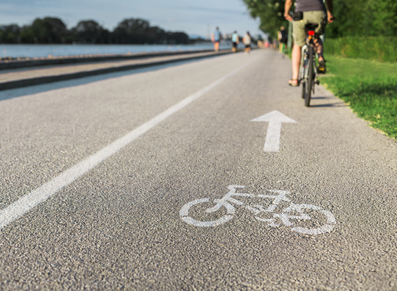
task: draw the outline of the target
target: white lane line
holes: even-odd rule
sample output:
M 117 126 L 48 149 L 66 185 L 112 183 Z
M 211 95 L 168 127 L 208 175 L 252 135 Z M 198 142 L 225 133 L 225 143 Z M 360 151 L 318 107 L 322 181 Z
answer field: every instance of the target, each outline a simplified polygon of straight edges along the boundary
M 45 201 L 61 189 L 74 181 L 100 163 L 151 129 L 166 119 L 203 95 L 251 63 L 250 62 L 221 78 L 204 88 L 193 94 L 176 104 L 146 123 L 140 126 L 123 137 L 117 140 L 78 164 L 74 166 L 40 187 L 21 198 L 0 212 L 0 230 L 26 213 L 39 204 Z

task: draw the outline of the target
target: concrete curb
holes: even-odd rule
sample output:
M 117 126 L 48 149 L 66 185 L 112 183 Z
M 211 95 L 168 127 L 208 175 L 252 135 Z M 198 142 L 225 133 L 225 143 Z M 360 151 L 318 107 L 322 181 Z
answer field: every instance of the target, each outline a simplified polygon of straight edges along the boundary
M 52 65 L 73 64 L 78 63 L 101 62 L 105 61 L 126 60 L 148 58 L 154 57 L 169 56 L 183 55 L 201 53 L 210 52 L 214 50 L 209 49 L 207 50 L 200 50 L 169 52 L 163 52 L 141 53 L 134 54 L 128 55 L 129 54 L 113 55 L 97 56 L 87 57 L 89 56 L 81 57 L 76 56 L 61 58 L 32 59 L 30 60 L 20 60 L 0 61 L 0 70 L 4 70 L 21 68 L 43 66 Z
M 221 52 L 216 54 L 201 56 L 196 56 L 180 59 L 176 59 L 160 61 L 150 62 L 142 64 L 137 64 L 106 68 L 99 69 L 87 71 L 82 71 L 73 73 L 51 76 L 37 77 L 6 82 L 0 83 L 0 91 L 30 86 L 50 83 L 60 81 L 68 80 L 85 77 L 128 70 L 137 69 L 147 67 L 167 64 L 171 63 L 180 62 L 198 59 L 209 58 L 230 54 L 233 53 L 229 51 L 227 52 Z

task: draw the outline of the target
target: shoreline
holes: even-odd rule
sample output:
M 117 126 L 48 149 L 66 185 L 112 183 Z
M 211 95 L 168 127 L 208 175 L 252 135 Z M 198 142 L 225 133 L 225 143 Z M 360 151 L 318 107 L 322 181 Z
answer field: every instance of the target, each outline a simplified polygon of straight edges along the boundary
M 168 56 L 182 55 L 202 53 L 207 53 L 213 51 L 213 49 L 202 49 L 200 50 L 182 50 L 170 52 L 171 51 L 145 52 L 136 53 L 118 54 L 102 54 L 78 55 L 59 57 L 47 56 L 49 57 L 28 58 L 0 59 L 0 70 L 16 69 L 30 67 L 35 67 L 53 65 L 61 65 L 81 63 L 100 62 L 123 60 L 137 59 L 157 57 Z

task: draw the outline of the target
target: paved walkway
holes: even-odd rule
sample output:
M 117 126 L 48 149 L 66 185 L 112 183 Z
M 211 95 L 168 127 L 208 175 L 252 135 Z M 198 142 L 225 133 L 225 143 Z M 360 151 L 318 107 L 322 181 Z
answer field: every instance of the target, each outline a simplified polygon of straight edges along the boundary
M 300 88 L 287 86 L 292 63 L 276 51 L 263 49 L 247 54 L 237 54 L 161 68 L 113 74 L 109 77 L 88 78 L 0 92 L 5 98 L 0 103 L 0 290 L 320 290 L 397 290 L 397 143 L 369 126 L 322 86 L 317 86 L 310 107 L 305 107 Z M 278 146 L 267 150 L 267 141 Z

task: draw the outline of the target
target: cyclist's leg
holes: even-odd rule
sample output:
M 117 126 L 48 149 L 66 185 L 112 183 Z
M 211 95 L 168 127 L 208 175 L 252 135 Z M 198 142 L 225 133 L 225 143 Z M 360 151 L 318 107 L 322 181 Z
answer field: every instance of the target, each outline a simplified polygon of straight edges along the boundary
M 301 59 L 301 48 L 305 43 L 306 36 L 304 28 L 306 22 L 302 21 L 294 21 L 293 24 L 293 32 L 294 44 L 292 52 L 292 78 L 289 83 L 294 86 L 298 84 L 299 72 L 300 63 Z
M 300 63 L 301 59 L 301 46 L 297 45 L 299 44 L 294 44 L 292 54 L 292 81 L 296 80 L 296 84 L 298 82 L 299 72 Z
M 215 41 L 214 44 L 214 49 L 217 53 L 219 51 L 219 47 L 220 45 L 219 41 Z
M 327 23 L 327 16 L 325 12 L 321 11 L 314 11 L 310 12 L 306 12 L 307 16 L 309 22 L 318 24 L 317 28 L 315 30 L 316 34 L 316 38 L 314 42 L 315 44 L 317 57 L 318 57 L 319 64 L 319 68 L 321 73 L 325 73 L 325 63 L 323 53 L 323 43 L 320 37 L 319 36 L 323 34 L 324 34 Z

